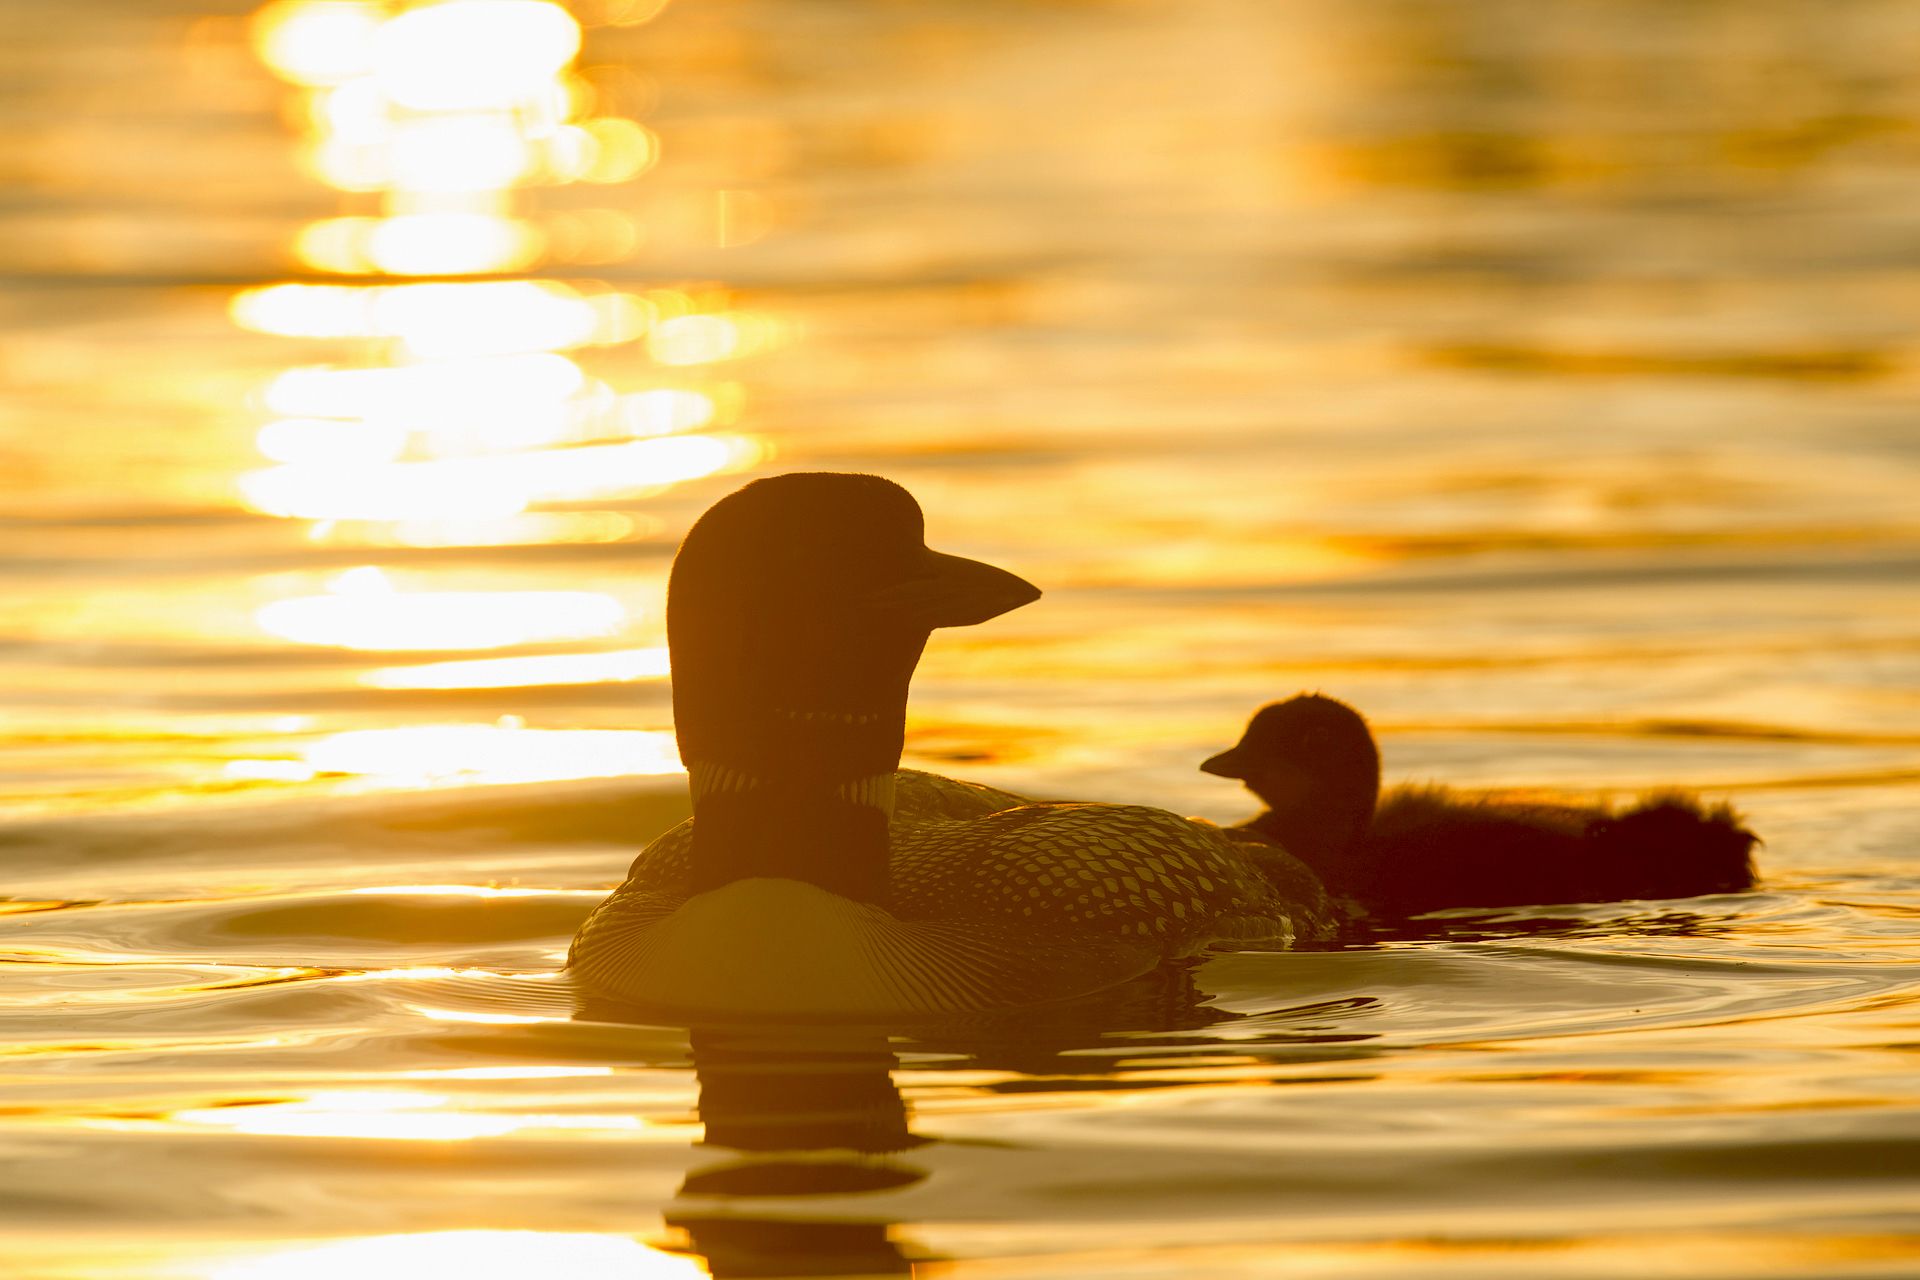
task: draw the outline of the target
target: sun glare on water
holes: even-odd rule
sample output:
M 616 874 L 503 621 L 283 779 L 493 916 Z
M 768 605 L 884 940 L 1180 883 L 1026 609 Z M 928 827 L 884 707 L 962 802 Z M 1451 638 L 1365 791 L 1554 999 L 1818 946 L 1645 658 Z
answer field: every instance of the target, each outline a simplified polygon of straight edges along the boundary
M 643 244 L 645 231 L 617 210 L 570 209 L 543 222 L 518 192 L 547 185 L 628 183 L 658 159 L 658 140 L 638 121 L 593 112 L 599 91 L 572 69 L 583 36 L 567 9 L 544 0 L 458 0 L 407 6 L 363 0 L 279 0 L 254 14 L 255 47 L 263 62 L 300 92 L 307 171 L 336 189 L 378 194 L 382 212 L 321 219 L 300 231 L 292 251 L 305 268 L 346 278 L 340 283 L 281 283 L 239 292 L 231 316 L 248 330 L 287 337 L 361 341 L 361 361 L 288 370 L 262 392 L 266 407 L 283 416 L 260 427 L 258 448 L 277 465 L 249 472 L 238 483 L 246 504 L 263 514 L 322 522 L 479 522 L 515 516 L 540 503 L 644 499 L 683 481 L 757 465 L 767 455 L 764 443 L 742 436 L 691 435 L 722 416 L 698 368 L 739 358 L 764 345 L 779 328 L 763 317 L 724 310 L 724 295 L 708 290 L 623 293 L 593 281 L 445 278 L 506 275 L 560 260 L 610 262 Z M 563 352 L 618 347 L 623 379 L 591 376 Z M 457 530 L 428 544 L 457 546 Z M 388 545 L 423 545 L 396 534 Z
M 669 673 L 668 650 L 662 647 L 590 654 L 535 656 L 438 663 L 377 669 L 363 675 L 360 682 L 371 687 L 390 689 L 436 689 L 495 688 L 630 681 L 665 678 Z
M 252 15 L 255 52 L 291 88 L 301 164 L 313 179 L 353 195 L 353 203 L 300 229 L 289 250 L 309 276 L 240 290 L 230 303 L 233 322 L 257 335 L 333 344 L 258 389 L 260 465 L 237 478 L 242 501 L 261 514 L 308 522 L 313 544 L 424 549 L 631 541 L 661 535 L 666 522 L 641 508 L 679 483 L 760 466 L 771 455 L 763 439 L 731 429 L 744 410 L 741 384 L 718 371 L 792 336 L 776 318 L 736 307 L 724 289 L 687 282 L 626 290 L 565 271 L 565 263 L 615 263 L 647 249 L 656 233 L 629 211 L 646 203 L 624 195 L 610 208 L 541 209 L 536 190 L 575 184 L 608 188 L 642 179 L 661 159 L 659 138 L 577 66 L 584 34 L 568 8 L 543 0 L 276 0 Z M 603 643 L 633 626 L 621 600 L 593 591 L 400 590 L 372 565 L 337 574 L 323 593 L 267 602 L 253 615 L 261 630 L 289 644 L 396 654 Z M 509 715 L 497 722 L 360 729 L 308 740 L 298 758 L 231 760 L 228 781 L 295 782 L 342 775 L 400 787 L 681 772 L 671 733 L 652 730 L 529 729 Z M 382 665 L 358 676 L 366 690 L 476 690 L 656 680 L 668 675 L 664 648 Z M 744 192 L 716 193 L 707 249 L 748 242 L 740 219 L 769 215 Z M 660 3 L 602 4 L 600 20 L 633 26 L 654 16 Z
M 685 772 L 671 730 L 529 729 L 510 716 L 495 724 L 425 725 L 341 732 L 322 737 L 307 747 L 301 759 L 245 759 L 228 762 L 224 775 L 235 781 L 304 782 L 324 774 L 358 776 L 389 787 L 426 787 L 451 784 L 510 784 L 600 777 L 672 775 Z
M 708 1274 L 696 1261 L 653 1249 L 625 1236 L 602 1234 L 474 1230 L 367 1237 L 301 1248 L 223 1265 L 207 1274 L 209 1280 L 337 1280 L 346 1275 L 358 1280 L 423 1280 L 427 1277 L 458 1277 L 462 1280 L 700 1280 Z
M 254 508 L 264 513 L 324 520 L 397 521 L 494 519 L 516 515 L 537 501 L 608 501 L 649 496 L 681 481 L 750 463 L 760 455 L 755 443 L 741 437 L 677 436 L 612 445 L 534 453 L 356 466 L 304 463 L 254 471 L 241 478 L 241 487 Z
M 626 610 L 614 597 L 592 592 L 397 592 L 378 568 L 368 566 L 342 573 L 331 582 L 329 594 L 278 601 L 258 609 L 255 621 L 266 631 L 297 643 L 370 650 L 446 650 L 495 648 L 512 645 L 584 639 L 615 634 L 626 623 Z

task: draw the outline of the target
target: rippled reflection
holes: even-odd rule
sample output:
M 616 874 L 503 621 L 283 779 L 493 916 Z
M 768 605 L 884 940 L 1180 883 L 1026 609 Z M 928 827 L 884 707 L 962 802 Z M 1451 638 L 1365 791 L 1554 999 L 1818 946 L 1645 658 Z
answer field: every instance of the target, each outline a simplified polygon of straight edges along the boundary
M 767 1277 L 808 1274 L 907 1275 L 931 1256 L 922 1248 L 904 1245 L 894 1226 L 904 1215 L 890 1202 L 897 1193 L 926 1184 L 937 1193 L 944 1181 L 934 1139 L 911 1131 L 909 1109 L 893 1074 L 900 1062 L 883 1031 L 740 1025 L 692 1028 L 690 1038 L 706 1147 L 719 1157 L 689 1170 L 666 1221 L 683 1229 L 715 1277 Z M 1072 1065 L 1051 1055 L 1086 1047 L 1118 1032 L 1140 1038 L 1140 1050 L 1170 1034 L 1232 1018 L 1206 1009 L 1190 964 L 1172 964 L 1116 989 L 1041 1009 L 994 1011 L 911 1028 L 918 1048 L 953 1060 L 1030 1071 L 1072 1071 L 1095 1078 L 1075 1084 L 1138 1088 L 1108 1074 L 1117 1059 L 1084 1059 Z M 619 1007 L 589 1002 L 583 1016 L 618 1017 Z M 835 1212 L 809 1216 L 806 1205 L 831 1199 Z
M 716 1278 L 807 1274 L 910 1275 L 914 1266 L 891 1235 L 886 1193 L 920 1184 L 931 1170 L 898 1156 L 930 1142 L 908 1131 L 906 1106 L 888 1074 L 896 1063 L 883 1038 L 801 1036 L 794 1033 L 694 1030 L 691 1047 L 701 1087 L 699 1105 L 707 1146 L 730 1151 L 687 1174 L 677 1196 L 686 1206 L 669 1212 L 665 1221 L 686 1231 L 691 1246 Z M 848 1218 L 808 1219 L 805 1198 L 830 1196 L 868 1200 Z M 780 1206 L 772 1216 L 735 1207 L 741 1203 Z M 801 1198 L 791 1206 L 779 1204 L 786 1197 Z

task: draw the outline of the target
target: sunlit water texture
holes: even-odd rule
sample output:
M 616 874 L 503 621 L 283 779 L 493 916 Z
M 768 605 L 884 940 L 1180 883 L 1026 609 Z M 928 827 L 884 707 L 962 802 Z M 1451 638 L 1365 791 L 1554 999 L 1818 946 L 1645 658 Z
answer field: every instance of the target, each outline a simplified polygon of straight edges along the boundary
M 0 782 L 5 783 L 0 1274 L 30 1280 L 951 1275 L 957 1279 L 1907 1277 L 1919 1270 L 1920 539 L 1914 442 L 1920 3 L 1506 6 L 1488 0 L 884 6 L 765 0 L 276 4 L 256 12 L 0 3 L 13 137 L 0 400 Z M 571 934 L 648 838 L 687 812 L 671 721 L 663 610 L 670 551 L 697 512 L 749 477 L 790 468 L 877 471 L 921 498 L 932 545 L 1015 569 L 1048 595 L 981 629 L 938 634 L 917 676 L 906 762 L 1040 796 L 1139 801 L 1231 822 L 1253 808 L 1234 785 L 1196 772 L 1261 703 L 1313 688 L 1360 705 L 1380 728 L 1389 778 L 1584 801 L 1684 783 L 1735 803 L 1765 840 L 1753 894 L 1456 914 L 1332 950 L 1227 956 L 1066 1009 L 827 1040 L 653 1025 L 575 1006 L 557 975 Z

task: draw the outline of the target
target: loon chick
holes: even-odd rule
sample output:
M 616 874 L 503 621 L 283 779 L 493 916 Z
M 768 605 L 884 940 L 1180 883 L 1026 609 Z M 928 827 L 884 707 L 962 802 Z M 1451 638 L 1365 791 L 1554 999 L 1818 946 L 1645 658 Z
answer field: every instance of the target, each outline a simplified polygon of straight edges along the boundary
M 910 678 L 932 628 L 978 624 L 1038 598 L 1038 589 L 1001 569 L 926 549 L 920 508 L 904 489 L 875 475 L 796 473 L 755 481 L 714 504 L 686 535 L 670 574 L 667 615 L 678 743 L 690 774 L 694 818 L 653 841 L 576 936 L 568 966 L 584 995 L 705 1015 L 881 1017 L 1032 1005 L 1102 990 L 1221 941 L 1279 944 L 1326 931 L 1330 909 L 1317 883 L 1287 899 L 1260 873 L 1259 859 L 1216 827 L 1143 806 L 1031 802 L 1004 792 L 898 768 Z
M 1370 728 L 1357 711 L 1334 699 L 1306 694 L 1259 709 L 1239 743 L 1199 766 L 1207 773 L 1241 780 L 1270 807 L 1237 829 L 1270 838 L 1313 869 L 1330 891 L 1380 915 L 1407 916 L 1448 908 L 1672 898 L 1747 890 L 1756 882 L 1750 852 L 1757 840 L 1727 804 L 1705 807 L 1697 798 L 1675 790 L 1652 793 L 1622 813 L 1603 806 L 1570 806 L 1468 798 L 1441 787 L 1401 786 L 1380 794 L 1380 759 Z

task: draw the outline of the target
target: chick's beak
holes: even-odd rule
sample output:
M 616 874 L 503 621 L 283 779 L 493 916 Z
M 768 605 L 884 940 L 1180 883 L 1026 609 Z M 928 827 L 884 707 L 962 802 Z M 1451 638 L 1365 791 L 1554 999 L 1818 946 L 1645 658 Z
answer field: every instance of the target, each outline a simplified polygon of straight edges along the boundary
M 1201 771 L 1215 776 L 1237 780 L 1243 778 L 1243 771 L 1240 766 L 1236 748 L 1215 755 L 1206 760 L 1199 766 Z

